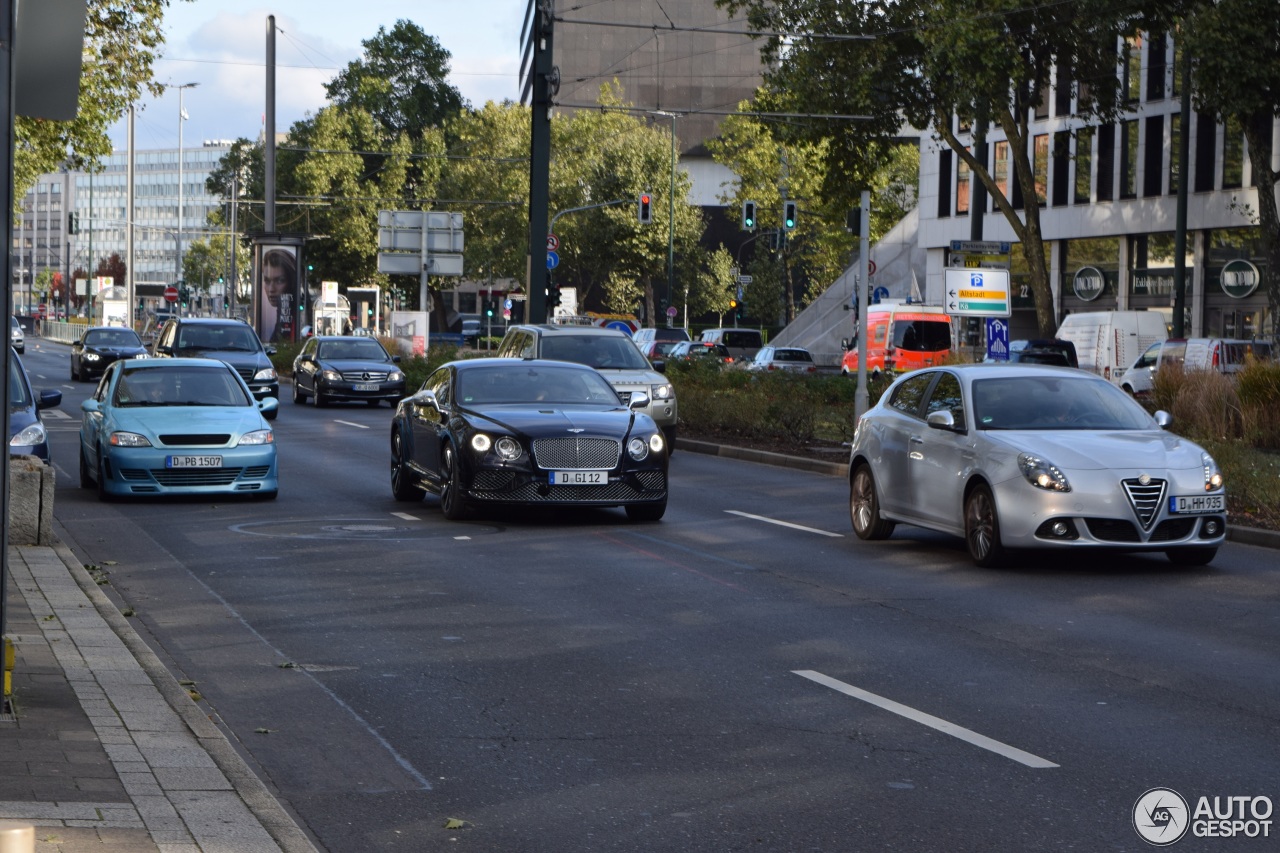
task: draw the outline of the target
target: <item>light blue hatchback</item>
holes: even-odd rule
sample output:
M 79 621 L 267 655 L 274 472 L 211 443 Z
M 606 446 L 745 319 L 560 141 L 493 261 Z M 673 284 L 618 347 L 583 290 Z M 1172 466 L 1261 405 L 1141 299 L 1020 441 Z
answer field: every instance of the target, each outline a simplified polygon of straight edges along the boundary
M 278 494 L 277 456 L 273 430 L 264 418 L 279 406 L 273 396 L 257 402 L 241 377 L 225 363 L 213 359 L 181 358 L 118 361 L 109 366 L 93 395 L 81 405 L 84 414 L 80 432 L 80 487 L 96 488 L 102 501 L 122 496 L 244 494 L 273 500 Z

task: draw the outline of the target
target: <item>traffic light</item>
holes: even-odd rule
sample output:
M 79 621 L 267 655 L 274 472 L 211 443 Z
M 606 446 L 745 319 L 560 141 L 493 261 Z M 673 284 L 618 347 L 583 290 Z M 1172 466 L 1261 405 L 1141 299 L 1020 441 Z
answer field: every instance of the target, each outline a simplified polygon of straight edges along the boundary
M 74 212 L 70 212 L 68 215 L 68 233 L 74 235 L 79 234 L 79 219 L 78 214 Z
M 650 224 L 652 220 L 651 201 L 651 195 L 647 192 L 640 195 L 638 201 L 638 219 L 641 224 Z
M 797 204 L 793 201 L 787 201 L 784 203 L 783 220 L 784 228 L 788 231 L 792 230 L 796 227 L 797 217 Z
M 744 201 L 742 208 L 742 226 L 743 230 L 754 230 L 756 223 L 756 201 Z

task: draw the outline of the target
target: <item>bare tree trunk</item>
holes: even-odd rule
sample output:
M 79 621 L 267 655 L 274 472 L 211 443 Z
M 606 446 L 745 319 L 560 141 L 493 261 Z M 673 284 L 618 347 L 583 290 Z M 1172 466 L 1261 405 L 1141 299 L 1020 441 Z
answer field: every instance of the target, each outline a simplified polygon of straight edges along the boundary
M 1272 339 L 1280 339 L 1280 212 L 1277 207 L 1275 191 L 1280 176 L 1272 168 L 1272 115 L 1266 113 L 1242 122 L 1247 142 L 1253 177 L 1253 183 L 1257 190 L 1259 221 L 1265 264 L 1261 271 L 1262 285 L 1268 295 Z

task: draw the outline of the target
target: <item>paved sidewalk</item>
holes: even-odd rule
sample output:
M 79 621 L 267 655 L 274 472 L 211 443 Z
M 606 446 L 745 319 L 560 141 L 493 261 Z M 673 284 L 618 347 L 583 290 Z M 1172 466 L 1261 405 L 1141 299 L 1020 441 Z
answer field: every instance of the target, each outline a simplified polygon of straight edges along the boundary
M 66 547 L 10 547 L 6 628 L 17 653 L 13 681 L 13 714 L 0 718 L 0 819 L 33 824 L 38 853 L 143 853 L 256 853 L 260 852 L 315 853 L 312 843 L 128 623 Z

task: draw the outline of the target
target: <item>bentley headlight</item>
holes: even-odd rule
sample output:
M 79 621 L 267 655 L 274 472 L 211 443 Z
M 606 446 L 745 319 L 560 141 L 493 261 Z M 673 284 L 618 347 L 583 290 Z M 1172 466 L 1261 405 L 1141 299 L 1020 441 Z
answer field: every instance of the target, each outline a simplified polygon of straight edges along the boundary
M 638 436 L 634 436 L 628 441 L 627 448 L 628 454 L 634 461 L 640 461 L 646 458 L 649 453 L 649 444 L 642 438 Z
M 519 442 L 515 439 L 509 436 L 503 436 L 496 441 L 495 448 L 497 453 L 504 461 L 513 461 L 519 458 L 522 454 L 522 448 Z
M 1053 464 L 1039 457 L 1025 453 L 1020 453 L 1017 459 L 1019 468 L 1025 479 L 1034 486 L 1045 490 L 1061 492 L 1069 492 L 1071 488 L 1064 474 Z
M 277 380 L 278 376 L 276 370 L 273 368 L 266 368 L 256 372 L 254 376 L 254 381 L 272 381 Z
M 651 452 L 655 453 L 659 453 L 664 449 L 665 443 L 661 433 L 655 433 L 650 436 L 648 444 Z
M 471 440 L 471 446 L 476 452 L 483 453 L 487 452 L 491 446 L 492 442 L 489 436 L 483 433 L 477 433 Z
M 673 385 L 669 384 L 655 384 L 651 386 L 651 398 L 654 400 L 669 400 L 673 398 Z
M 39 421 L 26 427 L 13 436 L 10 442 L 11 446 L 18 447 L 36 446 L 44 443 L 47 435 L 43 426 Z
M 1221 472 L 1214 459 L 1206 452 L 1202 452 L 1202 462 L 1205 480 L 1205 491 L 1215 491 L 1223 488 L 1224 480 Z
M 243 435 L 237 443 L 242 446 L 249 445 L 259 445 L 274 444 L 274 438 L 273 431 L 268 429 L 249 432 Z
M 125 447 L 148 447 L 152 446 L 150 442 L 145 436 L 136 433 L 120 431 L 122 432 L 114 432 L 110 435 L 109 442 L 112 446 Z

